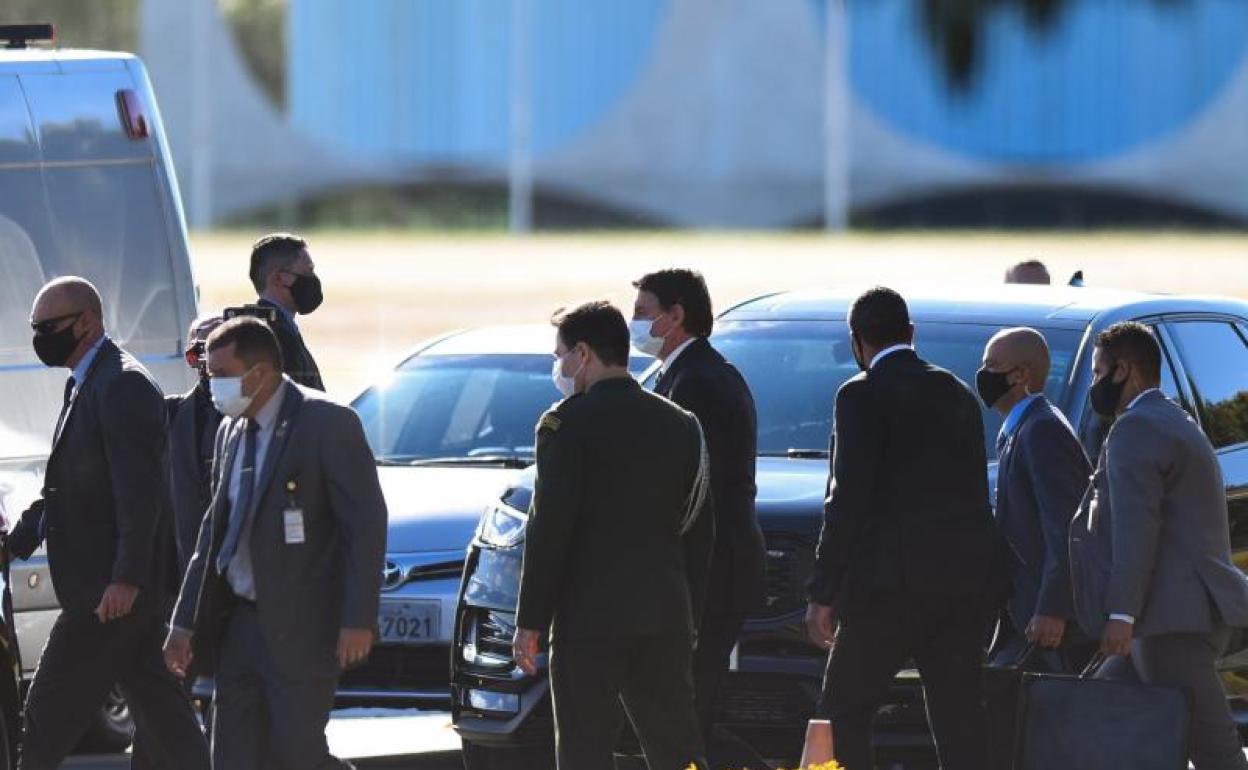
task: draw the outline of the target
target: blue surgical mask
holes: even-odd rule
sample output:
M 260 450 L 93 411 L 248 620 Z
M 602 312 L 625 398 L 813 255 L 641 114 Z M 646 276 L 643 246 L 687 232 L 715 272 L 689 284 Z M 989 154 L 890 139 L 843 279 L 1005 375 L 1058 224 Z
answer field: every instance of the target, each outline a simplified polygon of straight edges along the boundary
M 630 338 L 633 347 L 646 355 L 657 356 L 661 351 L 666 340 L 664 336 L 653 336 L 653 328 L 657 319 L 635 319 L 629 322 Z
M 579 374 L 584 365 L 583 363 L 571 376 L 565 376 L 562 372 L 563 359 L 567 354 L 563 357 L 557 357 L 553 364 L 552 371 L 552 380 L 555 386 L 564 398 L 568 398 L 576 393 L 575 376 Z
M 251 404 L 254 399 L 254 395 L 244 395 L 242 391 L 242 381 L 256 368 L 253 367 L 239 377 L 227 377 L 215 376 L 210 379 L 209 385 L 211 397 L 215 408 L 222 414 L 228 417 L 236 418 L 242 415 Z

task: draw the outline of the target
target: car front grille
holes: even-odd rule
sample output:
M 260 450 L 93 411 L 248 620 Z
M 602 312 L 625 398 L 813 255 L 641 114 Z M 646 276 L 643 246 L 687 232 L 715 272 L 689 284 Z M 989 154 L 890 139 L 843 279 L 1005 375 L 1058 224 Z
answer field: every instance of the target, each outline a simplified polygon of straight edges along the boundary
M 448 647 L 439 645 L 419 646 L 377 645 L 371 652 L 366 662 L 358 667 L 347 671 L 340 677 L 339 688 L 346 690 L 397 691 L 432 691 L 449 690 L 450 676 Z
M 806 586 L 814 563 L 814 543 L 802 536 L 784 532 L 770 532 L 765 534 L 767 553 L 764 604 L 755 615 L 764 618 L 777 617 L 804 610 L 806 603 Z

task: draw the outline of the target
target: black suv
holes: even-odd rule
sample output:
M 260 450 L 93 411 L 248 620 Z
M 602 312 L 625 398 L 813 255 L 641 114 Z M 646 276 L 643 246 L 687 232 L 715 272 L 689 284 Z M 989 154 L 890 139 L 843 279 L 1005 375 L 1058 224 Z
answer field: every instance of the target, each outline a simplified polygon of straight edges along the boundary
M 748 380 L 758 407 L 757 511 L 767 542 L 768 569 L 766 599 L 748 621 L 716 709 L 717 724 L 752 744 L 762 756 L 794 760 L 821 683 L 826 654 L 807 640 L 803 622 L 804 590 L 821 524 L 833 400 L 839 385 L 857 372 L 844 317 L 855 292 L 790 292 L 762 297 L 729 310 L 718 319 L 713 342 Z M 1052 366 L 1045 392 L 1076 425 L 1091 457 L 1095 457 L 1106 426 L 1087 404 L 1093 341 L 1098 332 L 1116 321 L 1139 320 L 1155 328 L 1164 349 L 1163 390 L 1196 416 L 1217 450 L 1226 480 L 1237 563 L 1248 567 L 1248 303 L 1227 299 L 1158 296 L 1068 287 L 996 287 L 946 294 L 907 293 L 921 355 L 971 383 L 987 340 L 1002 327 L 1029 326 L 1042 330 L 1051 346 Z M 456 613 L 452 687 L 454 724 L 464 740 L 468 768 L 527 767 L 550 751 L 552 723 L 546 676 L 526 677 L 513 663 L 510 653 L 526 516 L 531 496 L 531 474 L 524 476 L 485 514 L 469 552 Z M 914 767 L 930 767 L 933 761 L 917 674 L 903 671 L 877 721 L 877 743 L 881 756 Z M 1248 720 L 1248 661 L 1238 670 L 1230 658 L 1224 676 L 1238 716 Z M 995 476 L 994 439 L 1002 421 L 995 412 L 984 412 L 990 482 Z

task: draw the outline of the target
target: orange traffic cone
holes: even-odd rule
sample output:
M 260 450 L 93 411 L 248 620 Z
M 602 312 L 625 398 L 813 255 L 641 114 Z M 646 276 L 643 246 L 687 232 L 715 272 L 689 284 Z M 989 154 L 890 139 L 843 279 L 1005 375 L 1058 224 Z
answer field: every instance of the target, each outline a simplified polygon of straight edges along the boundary
M 812 719 L 808 723 L 800 765 L 801 768 L 807 768 L 813 765 L 819 765 L 833 761 L 833 738 L 830 720 Z

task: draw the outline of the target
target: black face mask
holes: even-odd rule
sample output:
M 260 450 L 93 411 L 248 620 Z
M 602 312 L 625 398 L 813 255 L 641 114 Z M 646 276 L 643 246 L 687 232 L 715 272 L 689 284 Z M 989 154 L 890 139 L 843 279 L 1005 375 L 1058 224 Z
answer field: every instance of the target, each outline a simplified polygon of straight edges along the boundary
M 319 277 L 315 275 L 292 274 L 296 278 L 289 288 L 294 302 L 296 311 L 300 314 L 309 314 L 315 311 L 323 302 L 323 296 L 321 283 Z
M 985 368 L 980 368 L 976 374 L 976 386 L 978 394 L 987 408 L 991 409 L 1012 387 L 1008 380 L 1008 375 L 1012 370 L 997 372 L 991 371 Z
M 1107 375 L 1093 382 L 1090 388 L 1090 402 L 1094 411 L 1103 417 L 1114 418 L 1126 384 L 1126 377 L 1120 382 L 1114 382 L 1113 378 L 1116 368 L 1116 363 Z
M 65 329 L 45 334 L 36 334 L 33 338 L 32 344 L 35 352 L 40 361 L 49 367 L 60 367 L 66 364 L 81 339 L 75 336 L 73 330 L 74 324 L 70 324 Z

